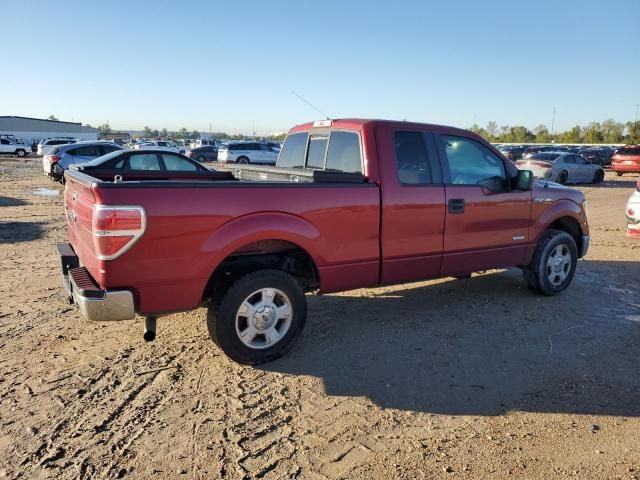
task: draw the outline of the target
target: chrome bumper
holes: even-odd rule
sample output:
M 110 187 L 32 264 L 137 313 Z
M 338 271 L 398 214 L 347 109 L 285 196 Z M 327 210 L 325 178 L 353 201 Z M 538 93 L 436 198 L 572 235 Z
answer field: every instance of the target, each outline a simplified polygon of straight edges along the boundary
M 68 242 L 57 246 L 61 260 L 63 279 L 63 284 L 70 302 L 77 305 L 85 319 L 93 321 L 113 321 L 126 320 L 135 318 L 135 305 L 132 292 L 128 290 L 103 290 L 98 287 L 93 279 L 85 268 L 79 266 L 78 258 Z
M 588 235 L 583 235 L 582 238 L 582 245 L 581 250 L 579 256 L 579 258 L 586 256 L 589 246 L 590 240 L 590 236 Z

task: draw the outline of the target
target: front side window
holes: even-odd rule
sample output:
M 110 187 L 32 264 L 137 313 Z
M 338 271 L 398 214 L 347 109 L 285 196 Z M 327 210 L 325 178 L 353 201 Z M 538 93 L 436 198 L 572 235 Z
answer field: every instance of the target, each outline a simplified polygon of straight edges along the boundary
M 427 151 L 424 140 L 423 134 L 419 132 L 399 131 L 394 134 L 397 173 L 400 183 L 408 185 L 420 185 L 432 183 L 432 177 L 429 165 Z
M 508 187 L 506 176 L 505 167 L 501 159 L 480 143 L 469 138 L 447 135 L 442 135 L 445 150 L 449 166 L 452 183 L 460 185 L 479 185 L 495 192 L 506 191 Z
M 152 153 L 142 153 L 140 154 L 131 154 L 129 161 L 129 168 L 132 170 L 160 171 L 160 165 L 156 154 Z
M 295 133 L 287 136 L 277 161 L 277 166 L 288 168 L 300 168 L 304 167 L 305 159 L 305 151 L 307 142 L 308 134 L 307 132 L 302 132 L 300 133 Z
M 328 138 L 326 135 L 312 135 L 309 139 L 309 145 L 307 151 L 307 168 L 322 169 L 324 166 L 324 161 Z
M 332 131 L 329 141 L 325 169 L 353 173 L 362 173 L 362 167 L 360 141 L 358 134 L 353 132 L 339 131 Z
M 167 171 L 197 171 L 198 169 L 196 165 L 183 158 L 176 155 L 162 154 L 162 157 Z

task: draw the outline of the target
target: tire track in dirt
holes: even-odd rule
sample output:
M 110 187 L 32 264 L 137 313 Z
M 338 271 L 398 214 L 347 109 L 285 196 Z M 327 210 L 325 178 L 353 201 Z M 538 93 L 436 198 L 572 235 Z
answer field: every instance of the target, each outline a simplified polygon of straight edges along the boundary
M 66 410 L 63 418 L 41 437 L 38 448 L 24 458 L 20 465 L 22 470 L 16 478 L 32 478 L 32 474 L 40 467 L 57 470 L 54 475 L 58 478 L 110 478 L 122 476 L 127 471 L 126 466 L 131 444 L 144 433 L 146 427 L 155 420 L 157 412 L 170 400 L 182 377 L 181 366 L 171 370 L 160 370 L 142 375 L 134 375 L 130 364 L 151 360 L 168 364 L 174 363 L 185 350 L 184 347 L 176 353 L 164 351 L 138 359 L 131 358 L 134 348 L 128 347 L 120 350 L 111 361 L 108 357 L 97 370 L 85 380 L 84 387 L 77 390 L 82 399 L 72 403 L 73 407 Z

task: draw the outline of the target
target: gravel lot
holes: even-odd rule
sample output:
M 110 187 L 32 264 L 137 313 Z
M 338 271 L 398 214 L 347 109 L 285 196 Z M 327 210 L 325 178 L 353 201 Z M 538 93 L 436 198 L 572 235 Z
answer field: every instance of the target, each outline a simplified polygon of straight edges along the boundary
M 106 324 L 88 323 L 64 300 L 54 245 L 65 238 L 61 188 L 43 178 L 38 157 L 25 160 L 0 158 L 0 478 L 305 478 L 409 478 L 640 478 L 640 242 L 626 238 L 623 209 L 637 176 L 607 177 L 604 185 L 581 187 L 589 200 L 592 246 L 586 259 L 580 262 L 573 285 L 561 297 L 543 298 L 528 291 L 518 270 L 485 273 L 466 280 L 447 279 L 309 298 L 309 321 L 301 339 L 286 357 L 257 369 L 238 366 L 221 354 L 207 336 L 204 309 L 159 319 L 157 342 L 146 345 L 142 339 L 143 320 Z

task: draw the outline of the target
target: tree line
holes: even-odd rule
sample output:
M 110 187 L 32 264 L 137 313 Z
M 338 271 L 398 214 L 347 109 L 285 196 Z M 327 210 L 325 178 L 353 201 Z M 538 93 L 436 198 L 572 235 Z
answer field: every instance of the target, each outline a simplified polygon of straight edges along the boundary
M 577 125 L 566 131 L 550 132 L 546 125 L 541 124 L 531 130 L 523 126 L 499 126 L 495 121 L 491 121 L 484 127 L 475 124 L 468 129 L 495 143 L 556 143 L 577 144 L 581 143 L 594 144 L 640 144 L 640 121 L 623 123 L 610 119 L 599 122 L 592 122 L 585 126 Z

